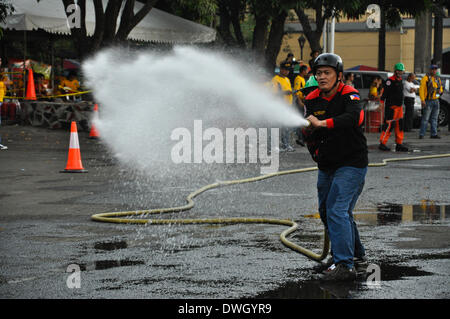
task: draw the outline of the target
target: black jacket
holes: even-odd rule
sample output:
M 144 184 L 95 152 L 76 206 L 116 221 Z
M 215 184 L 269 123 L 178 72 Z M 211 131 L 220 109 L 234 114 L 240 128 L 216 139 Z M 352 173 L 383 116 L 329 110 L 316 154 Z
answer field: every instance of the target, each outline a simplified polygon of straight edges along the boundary
M 365 168 L 368 164 L 368 155 L 367 142 L 361 126 L 364 120 L 364 112 L 361 106 L 359 92 L 352 87 L 340 83 L 336 94 L 329 99 L 320 97 L 320 90 L 316 89 L 307 96 L 305 100 L 306 117 L 313 115 L 319 119 L 327 121 L 327 128 L 304 129 L 303 131 L 308 148 L 313 158 L 318 164 L 318 168 L 325 171 L 334 170 L 344 166 L 350 166 L 360 168 Z
M 385 106 L 389 107 L 390 106 L 402 106 L 404 97 L 403 92 L 403 83 L 401 78 L 397 78 L 394 74 L 386 80 L 381 98 L 381 100 L 385 101 Z

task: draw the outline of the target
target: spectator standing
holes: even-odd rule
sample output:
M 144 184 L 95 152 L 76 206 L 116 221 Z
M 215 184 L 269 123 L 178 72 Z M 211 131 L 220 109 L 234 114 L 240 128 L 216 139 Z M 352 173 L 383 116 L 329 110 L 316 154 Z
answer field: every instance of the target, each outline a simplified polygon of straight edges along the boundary
M 374 78 L 370 86 L 369 92 L 369 96 L 368 97 L 370 101 L 380 101 L 379 90 L 380 87 L 382 83 L 382 81 L 381 77 L 378 76 Z
M 354 74 L 352 73 L 346 73 L 344 76 L 344 84 L 348 85 L 352 87 L 354 87 L 353 80 L 354 82 Z
M 63 92 L 65 94 L 77 93 L 80 89 L 80 84 L 74 71 L 71 71 L 69 74 L 67 79 L 65 78 L 62 79 L 60 84 L 59 87 Z M 81 100 L 79 97 L 75 96 L 72 98 L 74 101 Z M 69 96 L 66 96 L 67 100 L 70 100 Z
M 274 92 L 283 96 L 286 103 L 292 106 L 293 102 L 293 94 L 292 90 L 291 83 L 288 77 L 291 64 L 283 61 L 280 65 L 280 73 L 274 76 L 271 81 Z M 294 152 L 295 150 L 290 144 L 290 135 L 293 129 L 289 128 L 282 128 L 280 133 L 281 137 L 281 144 L 280 151 Z
M 405 107 L 404 124 L 404 132 L 410 132 L 413 127 L 413 120 L 414 106 L 416 95 L 416 91 L 418 90 L 419 86 L 414 83 L 415 79 L 415 73 L 409 73 L 406 80 L 404 82 L 404 103 Z
M 295 76 L 294 71 L 294 66 L 298 64 L 299 64 L 299 62 L 295 60 L 295 58 L 293 54 L 289 52 L 286 58 L 282 63 L 285 63 L 290 64 L 288 77 L 291 83 L 291 87 L 294 87 Z
M 303 97 L 301 89 L 305 88 L 306 81 L 305 79 L 308 73 L 308 67 L 305 65 L 301 65 L 299 69 L 299 75 L 296 76 L 294 82 L 294 86 L 295 102 L 298 107 L 299 112 L 303 115 L 304 115 L 304 106 Z M 296 134 L 297 136 L 296 143 L 301 146 L 305 146 L 302 131 L 300 127 L 296 129 Z
M 387 79 L 384 88 L 381 98 L 384 102 L 385 116 L 382 132 L 380 136 L 380 140 L 379 149 L 383 151 L 390 151 L 390 148 L 386 146 L 392 130 L 395 130 L 396 152 L 407 152 L 408 148 L 403 145 L 404 134 L 403 129 L 403 82 L 402 75 L 405 69 L 404 64 L 402 63 L 397 63 L 394 67 L 394 75 Z
M 311 55 L 311 58 L 308 63 L 309 63 L 310 69 L 312 70 L 313 68 L 315 59 L 317 58 L 320 52 L 317 50 L 313 50 L 310 55 Z
M 6 86 L 3 80 L 3 75 L 0 79 L 0 126 L 1 124 L 1 112 L 3 101 L 6 91 Z M 0 150 L 4 150 L 8 149 L 8 147 L 1 144 L 1 133 L 0 136 Z
M 437 65 L 431 65 L 429 74 L 426 75 L 422 78 L 420 86 L 419 93 L 423 110 L 423 115 L 421 121 L 421 125 L 420 129 L 419 138 L 422 139 L 425 135 L 428 123 L 431 117 L 431 134 L 430 138 L 434 138 L 438 139 L 441 137 L 437 135 L 437 131 L 439 108 L 439 96 L 443 93 L 443 89 L 442 84 L 440 78 L 436 75 L 438 67 Z

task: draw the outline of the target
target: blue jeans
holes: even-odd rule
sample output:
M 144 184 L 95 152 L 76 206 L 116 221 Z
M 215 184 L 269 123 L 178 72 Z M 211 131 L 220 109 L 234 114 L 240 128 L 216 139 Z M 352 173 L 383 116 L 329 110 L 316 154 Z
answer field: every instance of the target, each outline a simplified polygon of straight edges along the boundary
M 360 240 L 359 234 L 352 212 L 355 206 L 357 200 L 362 191 L 364 184 L 365 176 L 367 172 L 367 167 L 363 168 L 358 168 L 346 166 L 333 171 L 325 171 L 319 170 L 317 184 L 319 203 L 319 211 L 321 219 L 324 224 L 329 236 L 331 243 L 331 248 L 334 264 L 343 263 L 349 268 L 353 267 L 353 257 L 361 257 L 365 255 L 365 250 Z
M 425 135 L 428 124 L 431 116 L 431 136 L 433 136 L 437 135 L 437 128 L 439 109 L 439 101 L 440 100 L 436 99 L 434 100 L 426 100 L 426 104 L 423 110 L 423 114 L 422 115 L 420 131 L 419 136 L 424 136 Z
M 293 130 L 292 128 L 286 128 L 286 127 L 280 129 L 281 133 L 280 131 L 281 137 L 280 135 L 281 144 L 281 148 L 288 148 L 289 145 L 290 147 L 290 136 Z

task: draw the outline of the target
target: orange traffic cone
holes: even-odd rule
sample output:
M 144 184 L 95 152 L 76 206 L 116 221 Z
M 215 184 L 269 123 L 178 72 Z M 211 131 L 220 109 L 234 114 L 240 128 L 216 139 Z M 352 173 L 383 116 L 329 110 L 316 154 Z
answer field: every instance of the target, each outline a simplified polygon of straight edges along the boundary
M 59 172 L 64 173 L 83 173 L 87 172 L 82 165 L 79 144 L 77 129 L 77 125 L 75 121 L 72 121 L 71 126 L 69 151 L 67 164 L 65 170 Z
M 28 79 L 26 95 L 26 100 L 36 100 L 36 94 L 34 80 L 33 72 L 31 68 L 29 68 L 28 71 Z
M 99 105 L 95 104 L 94 108 L 93 112 L 94 111 L 92 119 L 91 129 L 90 131 L 89 138 L 94 139 L 100 138 L 99 137 L 99 133 L 96 128 L 93 122 L 98 119 L 98 106 Z

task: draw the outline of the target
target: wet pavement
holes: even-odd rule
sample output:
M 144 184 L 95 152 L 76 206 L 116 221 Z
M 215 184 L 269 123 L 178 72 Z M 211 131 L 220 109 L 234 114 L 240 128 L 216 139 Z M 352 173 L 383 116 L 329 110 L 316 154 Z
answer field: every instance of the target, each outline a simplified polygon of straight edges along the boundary
M 386 298 L 450 298 L 450 191 L 450 157 L 444 158 L 389 163 L 387 167 L 369 168 L 365 187 L 355 210 L 355 218 L 370 262 L 375 268 L 374 273 L 361 274 L 355 283 L 322 283 L 316 278 L 323 266 L 283 246 L 278 236 L 286 227 L 263 224 L 145 226 L 101 223 L 89 220 L 91 215 L 103 212 L 170 207 L 184 204 L 186 195 L 200 187 L 217 181 L 257 176 L 260 168 L 252 164 L 239 164 L 205 167 L 194 165 L 170 174 L 156 172 L 146 175 L 123 166 L 109 154 L 100 141 L 87 139 L 89 133 L 79 132 L 82 160 L 88 174 L 60 174 L 66 163 L 69 139 L 69 131 L 12 125 L 1 127 L 2 142 L 10 148 L 0 153 L 0 298 L 316 298 L 320 299 L 337 298 L 371 299 Z M 190 211 L 159 216 L 163 218 L 258 217 L 293 219 L 299 223 L 301 229 L 289 237 L 292 241 L 315 251 L 321 251 L 323 226 L 317 216 L 316 171 L 272 178 L 260 182 L 223 187 L 206 192 L 195 199 L 195 207 Z M 417 131 L 406 133 L 405 141 L 413 151 L 406 153 L 385 153 L 377 150 L 377 134 L 367 132 L 370 162 L 380 162 L 382 158 L 405 157 L 450 153 L 450 133 L 441 127 L 441 140 L 417 139 Z M 280 170 L 315 166 L 305 148 L 297 147 L 295 153 L 280 154 Z

